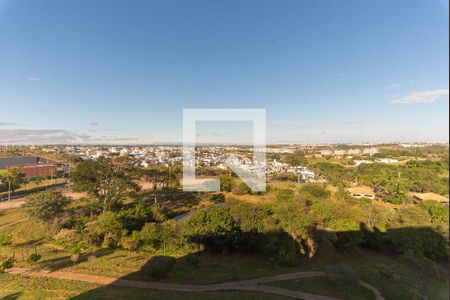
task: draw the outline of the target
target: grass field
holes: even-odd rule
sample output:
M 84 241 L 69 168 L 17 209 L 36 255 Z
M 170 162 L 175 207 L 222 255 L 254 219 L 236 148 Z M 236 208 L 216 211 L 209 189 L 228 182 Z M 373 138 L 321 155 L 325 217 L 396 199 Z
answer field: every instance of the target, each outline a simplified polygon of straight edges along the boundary
M 294 268 L 287 268 L 271 264 L 268 260 L 256 255 L 244 254 L 226 254 L 222 255 L 200 254 L 198 266 L 190 264 L 186 255 L 160 252 L 154 254 L 142 252 L 130 252 L 123 250 L 104 249 L 97 251 L 95 261 L 88 261 L 89 252 L 83 252 L 76 266 L 71 261 L 69 252 L 52 244 L 51 240 L 45 237 L 45 229 L 43 225 L 29 219 L 20 210 L 13 209 L 0 212 L 0 235 L 10 232 L 13 236 L 13 245 L 0 247 L 0 255 L 9 256 L 15 255 L 17 267 L 31 267 L 24 261 L 28 255 L 35 251 L 43 257 L 35 266 L 44 269 L 95 275 L 117 278 L 122 277 L 139 280 L 153 280 L 142 276 L 136 271 L 155 254 L 177 256 L 177 262 L 165 282 L 203 284 L 235 281 L 270 275 L 300 271 L 321 271 L 332 265 L 344 263 L 353 267 L 363 280 L 378 288 L 387 299 L 411 299 L 411 294 L 419 280 L 419 271 L 412 265 L 396 256 L 366 251 L 360 251 L 350 254 L 334 254 L 325 258 L 317 257 L 310 259 L 305 259 L 301 265 Z M 102 287 L 92 284 L 45 279 L 25 278 L 4 274 L 0 274 L 0 280 L 3 284 L 0 288 L 0 295 L 5 296 L 20 293 L 19 299 L 67 299 L 90 290 L 89 297 L 84 299 L 107 299 L 114 294 L 116 299 L 137 299 L 178 299 L 230 299 L 284 299 L 255 293 L 231 292 L 200 294 L 186 294 L 113 287 Z M 309 292 L 341 296 L 325 278 L 302 281 L 289 281 L 276 283 L 277 286 Z M 445 265 L 440 265 L 442 278 L 430 278 L 429 298 L 439 300 L 448 299 L 448 273 Z M 387 278 L 380 273 L 381 264 L 391 267 L 394 274 L 394 278 Z M 353 292 L 362 297 L 357 299 L 370 299 L 371 293 L 359 288 Z M 13 296 L 3 299 L 17 299 Z
M 179 299 L 196 300 L 200 299 L 211 300 L 223 300 L 227 299 L 246 300 L 267 300 L 271 299 L 278 300 L 286 300 L 291 298 L 272 295 L 266 295 L 254 292 L 243 292 L 233 291 L 215 292 L 195 293 L 173 292 L 159 291 L 144 289 L 129 288 L 114 286 L 103 286 L 96 284 L 81 282 L 63 280 L 44 278 L 25 277 L 7 274 L 0 274 L 0 299 L 8 300 L 17 299 L 43 299 L 47 300 L 60 299 L 124 299 L 128 300 L 133 299 L 157 299 L 166 300 Z
M 283 288 L 317 294 L 349 300 L 371 300 L 375 299 L 375 295 L 367 289 L 359 285 L 355 284 L 346 288 L 343 288 L 334 284 L 326 277 L 314 277 L 312 278 L 307 278 L 295 280 L 283 281 L 272 283 L 270 285 Z

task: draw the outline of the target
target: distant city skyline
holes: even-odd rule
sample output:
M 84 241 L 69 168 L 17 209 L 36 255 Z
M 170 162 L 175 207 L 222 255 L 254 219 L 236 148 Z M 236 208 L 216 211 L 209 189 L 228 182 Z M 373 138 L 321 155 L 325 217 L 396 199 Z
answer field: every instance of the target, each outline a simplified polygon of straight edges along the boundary
M 269 144 L 420 142 L 449 142 L 449 85 L 448 0 L 312 1 L 174 1 L 30 1 L 0 0 L 0 144 L 153 144 L 182 143 L 182 108 L 265 108 L 267 112 L 267 140 Z M 247 143 L 252 133 L 248 124 L 214 124 L 199 127 L 197 136 L 200 143 Z

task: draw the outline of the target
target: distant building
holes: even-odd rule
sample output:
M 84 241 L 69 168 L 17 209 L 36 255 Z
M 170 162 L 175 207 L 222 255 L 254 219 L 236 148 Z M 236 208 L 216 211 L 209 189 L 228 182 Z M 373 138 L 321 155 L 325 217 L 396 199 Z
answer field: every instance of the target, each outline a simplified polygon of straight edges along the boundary
M 423 202 L 421 201 L 431 200 L 439 202 L 444 204 L 448 204 L 449 203 L 449 199 L 445 197 L 438 194 L 429 192 L 430 193 L 411 193 L 416 203 L 417 202 Z
M 425 147 L 425 144 L 400 144 L 401 147 L 406 148 L 421 148 Z
M 343 156 L 348 152 L 345 150 L 336 150 L 333 152 L 334 156 Z
M 361 150 L 359 149 L 350 149 L 347 151 L 347 155 L 357 155 L 361 154 Z
M 370 148 L 366 148 L 363 150 L 363 154 L 366 154 L 372 156 L 378 153 L 378 149 L 374 147 Z
M 54 162 L 34 156 L 19 156 L 17 157 L 0 158 L 0 170 L 10 168 L 17 168 L 24 176 L 24 178 L 28 179 L 42 177 L 49 177 L 54 176 L 57 172 L 57 164 Z
M 31 165 L 38 164 L 39 162 L 39 158 L 35 156 L 20 156 L 16 157 L 12 157 L 0 158 L 0 170 L 2 169 L 6 169 L 12 167 L 16 167 L 22 165 Z
M 330 150 L 328 149 L 324 150 L 321 150 L 320 153 L 321 155 L 326 156 L 330 156 L 334 153 Z
M 347 190 L 350 195 L 355 198 L 362 198 L 375 199 L 375 194 L 372 188 L 371 188 L 367 186 L 360 186 L 356 187 L 348 188 Z
M 18 166 L 17 169 L 18 169 L 20 173 L 24 174 L 24 178 L 28 179 L 35 178 L 43 178 L 50 177 L 55 175 L 57 171 L 57 166 L 55 165 L 46 165 L 38 164 L 36 165 L 28 165 Z

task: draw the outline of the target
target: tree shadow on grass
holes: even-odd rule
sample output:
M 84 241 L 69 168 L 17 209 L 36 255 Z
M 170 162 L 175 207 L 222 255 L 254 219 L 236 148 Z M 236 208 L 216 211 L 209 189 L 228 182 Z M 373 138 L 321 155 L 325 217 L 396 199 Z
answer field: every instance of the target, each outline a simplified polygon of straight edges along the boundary
M 145 263 L 139 271 L 131 273 L 120 278 L 111 284 L 91 290 L 76 296 L 70 299 L 107 299 L 110 294 L 112 286 L 123 286 L 131 285 L 130 289 L 142 289 L 135 292 L 141 295 L 137 298 L 130 294 L 130 299 L 155 299 L 154 286 L 148 283 L 163 282 L 168 282 L 163 280 L 171 271 L 174 264 L 179 264 L 190 268 L 189 276 L 193 278 L 201 276 L 200 272 L 206 271 L 196 268 L 201 262 L 203 254 L 216 255 L 218 260 L 225 255 L 235 252 L 242 253 L 255 253 L 262 254 L 271 263 L 294 267 L 308 258 L 300 255 L 299 249 L 306 246 L 293 240 L 291 236 L 281 230 L 267 233 L 240 232 L 231 236 L 224 235 L 192 236 L 193 241 L 203 244 L 206 250 L 186 255 L 176 259 L 172 257 L 154 257 Z M 334 251 L 351 253 L 359 248 L 364 248 L 383 253 L 405 254 L 411 249 L 430 259 L 438 261 L 448 258 L 448 247 L 446 238 L 430 228 L 420 228 L 414 227 L 390 229 L 385 232 L 377 230 L 370 230 L 362 223 L 360 229 L 353 231 L 332 232 L 317 230 L 316 235 L 328 240 L 328 245 L 332 245 Z M 225 276 L 227 281 L 238 281 L 248 278 L 249 273 L 244 274 L 238 273 L 233 278 Z M 318 252 L 321 252 L 322 243 L 319 239 Z M 148 296 L 142 291 L 147 288 Z M 174 293 L 177 291 L 170 291 L 168 293 Z M 163 262 L 159 266 L 158 261 Z M 195 290 L 191 292 L 199 292 Z
M 22 292 L 17 292 L 15 293 L 1 297 L 0 300 L 10 300 L 19 299 L 19 298 L 22 294 Z
M 20 243 L 15 244 L 13 245 L 19 248 L 24 247 L 36 247 L 41 245 L 45 243 L 45 239 L 43 238 L 39 238 L 37 239 L 30 240 L 22 243 Z
M 19 299 L 22 294 L 22 292 L 17 292 L 3 297 L 1 298 L 0 299 L 1 300 L 10 300 Z
M 46 260 L 39 262 L 40 263 L 36 266 L 41 269 L 46 269 L 50 271 L 57 271 L 75 265 L 71 258 L 70 254 L 69 256 L 59 257 Z M 95 256 L 96 258 L 108 255 L 115 251 L 111 249 L 101 249 L 95 252 Z M 81 263 L 86 262 L 93 253 L 89 252 L 80 254 L 76 263 Z

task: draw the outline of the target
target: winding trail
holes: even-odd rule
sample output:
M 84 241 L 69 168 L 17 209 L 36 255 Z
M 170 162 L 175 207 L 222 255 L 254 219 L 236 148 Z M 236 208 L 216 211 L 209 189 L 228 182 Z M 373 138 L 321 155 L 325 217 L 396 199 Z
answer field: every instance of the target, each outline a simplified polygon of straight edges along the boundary
M 275 287 L 262 285 L 261 284 L 279 281 L 323 276 L 327 275 L 323 272 L 300 272 L 283 274 L 233 282 L 205 285 L 168 283 L 158 282 L 149 282 L 121 279 L 92 275 L 56 271 L 52 272 L 44 270 L 20 268 L 7 269 L 7 273 L 18 275 L 55 278 L 60 279 L 80 281 L 107 285 L 111 285 L 149 289 L 153 289 L 169 291 L 190 292 L 206 292 L 232 290 L 255 291 L 270 294 L 275 294 L 299 299 L 310 300 L 338 300 L 336 298 Z M 375 293 L 376 300 L 384 300 L 384 298 L 379 290 L 365 282 L 361 281 L 358 283 Z

